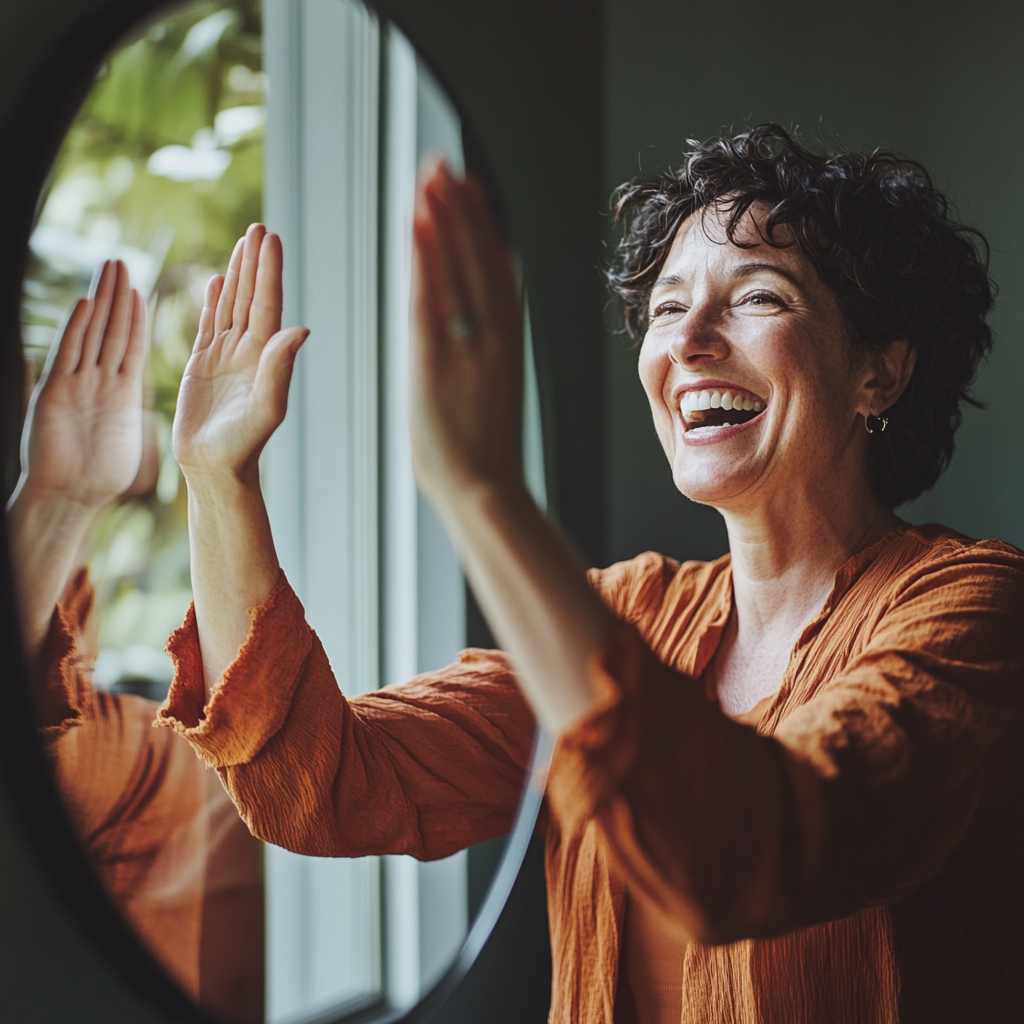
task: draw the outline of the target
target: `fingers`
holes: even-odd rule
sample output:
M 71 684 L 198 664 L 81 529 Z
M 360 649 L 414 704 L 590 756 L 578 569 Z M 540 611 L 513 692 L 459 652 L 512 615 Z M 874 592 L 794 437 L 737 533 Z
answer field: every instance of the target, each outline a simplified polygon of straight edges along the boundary
M 251 336 L 261 343 L 265 343 L 280 330 L 283 300 L 282 275 L 283 261 L 280 237 L 268 232 L 263 238 L 259 253 L 254 295 L 249 316 L 248 329 Z
M 248 327 L 251 307 L 255 291 L 262 244 L 266 231 L 262 224 L 253 224 L 248 228 L 244 242 L 232 312 L 232 327 L 240 336 Z
M 236 244 L 231 256 L 216 307 L 214 322 L 214 333 L 217 334 L 227 330 L 231 327 L 234 306 L 245 241 L 244 236 Z
M 117 260 L 115 281 L 108 318 L 102 337 L 96 362 L 108 371 L 119 372 L 128 346 L 135 304 L 135 291 L 131 288 L 127 266 L 122 262 Z
M 442 264 L 448 267 L 448 275 L 453 281 L 452 296 L 456 297 L 461 307 L 454 310 L 455 314 L 469 315 L 482 326 L 490 326 L 493 319 L 493 296 L 486 268 L 495 255 L 483 244 L 472 213 L 466 209 L 465 183 L 457 183 L 443 163 L 437 176 L 426 184 L 426 199 L 437 224 L 445 255 Z
M 102 267 L 91 291 L 92 306 L 91 315 L 85 330 L 80 356 L 79 365 L 84 366 L 93 365 L 97 362 L 113 299 L 118 276 L 118 265 L 108 260 Z
M 55 345 L 50 357 L 47 373 L 72 374 L 79 364 L 85 328 L 91 312 L 91 304 L 89 299 L 81 298 L 76 303 L 66 321 L 59 339 Z
M 420 283 L 425 287 L 431 318 L 435 326 L 448 325 L 457 316 L 477 317 L 479 311 L 462 274 L 463 269 L 459 264 L 451 220 L 450 197 L 440 184 L 443 165 L 439 165 L 433 176 L 420 183 L 421 193 L 417 203 L 420 214 L 417 223 L 417 237 L 421 277 Z
M 145 301 L 137 290 L 133 289 L 131 293 L 131 317 L 127 335 L 127 341 L 122 362 L 119 369 L 122 374 L 141 380 L 142 373 L 145 363 L 147 344 L 147 318 Z
M 437 281 L 432 287 L 440 287 L 444 297 L 446 330 L 453 333 L 453 317 L 467 316 L 487 334 L 515 333 L 520 314 L 519 296 L 509 253 L 499 233 L 482 187 L 473 179 L 456 180 L 441 162 L 422 176 L 418 204 L 421 218 L 432 221 L 436 238 L 435 255 L 430 258 L 437 270 Z
M 414 225 L 414 241 L 416 257 L 413 266 L 413 315 L 420 341 L 426 343 L 433 352 L 447 340 L 447 307 L 443 297 L 445 283 L 440 270 L 441 258 L 435 224 L 428 218 L 419 218 Z
M 193 355 L 209 347 L 215 336 L 215 317 L 225 280 L 223 276 L 218 274 L 213 276 L 207 284 L 196 340 L 193 349 Z
M 283 420 L 286 411 L 290 382 L 297 352 L 309 335 L 308 328 L 294 327 L 279 332 L 269 339 L 261 354 L 253 384 L 254 391 L 260 404 L 269 411 L 275 427 Z

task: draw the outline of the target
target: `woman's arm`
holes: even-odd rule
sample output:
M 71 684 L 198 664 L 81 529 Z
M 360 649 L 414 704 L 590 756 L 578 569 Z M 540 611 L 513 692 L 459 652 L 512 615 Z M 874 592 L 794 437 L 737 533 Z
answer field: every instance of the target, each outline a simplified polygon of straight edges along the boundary
M 614 619 L 589 585 L 582 566 L 530 497 L 524 483 L 519 460 L 522 363 L 521 305 L 508 254 L 498 235 L 480 187 L 473 179 L 455 180 L 442 163 L 420 178 L 415 228 L 416 259 L 415 332 L 411 413 L 415 464 L 420 486 L 435 506 L 459 550 L 471 583 L 500 644 L 512 656 L 524 691 L 543 725 L 555 735 L 583 717 L 597 700 L 587 663 L 604 645 Z
M 192 585 L 206 688 L 208 694 L 237 655 L 249 632 L 251 610 L 267 598 L 280 572 L 259 480 L 258 462 L 261 451 L 285 415 L 289 383 L 296 353 L 309 333 L 303 328 L 280 329 L 282 302 L 280 239 L 257 223 L 235 247 L 225 277 L 216 276 L 209 283 L 195 347 L 182 379 L 174 425 L 174 450 L 188 487 Z
M 46 371 L 32 397 L 24 433 L 21 478 L 8 509 L 13 567 L 22 621 L 23 640 L 29 664 L 35 666 L 57 600 L 100 508 L 129 487 L 139 468 L 142 451 L 142 380 L 146 343 L 145 308 L 141 296 L 130 287 L 127 269 L 122 262 L 105 263 L 90 297 L 78 301 L 51 353 Z

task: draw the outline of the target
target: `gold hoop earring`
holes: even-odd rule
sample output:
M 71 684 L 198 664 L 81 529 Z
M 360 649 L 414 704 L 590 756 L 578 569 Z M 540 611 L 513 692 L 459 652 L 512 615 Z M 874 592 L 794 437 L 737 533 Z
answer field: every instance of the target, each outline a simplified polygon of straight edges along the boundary
M 865 429 L 870 434 L 874 433 L 875 429 L 870 427 L 869 421 L 872 417 L 880 421 L 881 425 L 878 432 L 884 432 L 887 426 L 889 421 L 888 417 L 882 416 L 880 417 L 873 414 L 869 414 L 865 416 Z

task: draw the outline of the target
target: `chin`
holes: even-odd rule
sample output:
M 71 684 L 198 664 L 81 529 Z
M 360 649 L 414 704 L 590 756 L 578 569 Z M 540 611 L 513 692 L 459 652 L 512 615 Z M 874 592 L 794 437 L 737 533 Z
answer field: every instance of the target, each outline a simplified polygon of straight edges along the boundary
M 685 496 L 696 503 L 718 506 L 726 503 L 744 491 L 750 483 L 745 474 L 738 473 L 732 467 L 714 466 L 699 466 L 691 464 L 685 465 L 675 465 L 673 472 L 673 480 L 677 489 Z

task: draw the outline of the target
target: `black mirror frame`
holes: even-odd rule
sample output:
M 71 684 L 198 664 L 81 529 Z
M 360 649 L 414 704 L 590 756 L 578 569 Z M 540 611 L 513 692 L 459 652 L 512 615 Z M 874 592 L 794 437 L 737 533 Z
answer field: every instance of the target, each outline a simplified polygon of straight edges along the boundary
M 505 220 L 522 243 L 533 304 L 551 491 L 566 527 L 594 562 L 601 557 L 603 473 L 579 476 L 595 466 L 595 440 L 601 438 L 598 359 L 583 337 L 554 348 L 550 343 L 569 324 L 580 330 L 580 316 L 573 310 L 557 316 L 548 272 L 561 266 L 566 247 L 593 254 L 590 264 L 569 288 L 596 297 L 590 324 L 591 347 L 600 339 L 600 292 L 594 267 L 600 252 L 599 8 L 592 0 L 570 0 L 555 11 L 538 0 L 527 0 L 513 17 L 516 38 L 540 44 L 528 58 L 550 69 L 523 89 L 526 107 L 550 112 L 547 130 L 562 138 L 567 106 L 583 127 L 578 140 L 567 136 L 558 155 L 542 137 L 537 147 L 545 158 L 564 156 L 579 142 L 566 173 L 585 188 L 573 199 L 554 199 L 545 189 L 543 160 L 506 130 L 512 145 L 495 165 L 506 188 L 497 188 L 457 84 L 480 72 L 479 13 L 472 2 L 443 0 L 428 5 L 386 0 L 373 6 L 401 26 L 454 99 L 466 129 L 467 157 L 494 195 L 506 195 Z M 7 245 L 0 250 L 0 376 L 4 389 L 0 425 L 0 447 L 6 495 L 13 487 L 17 463 L 23 372 L 20 337 L 21 285 L 38 202 L 63 139 L 103 60 L 136 27 L 169 7 L 165 0 L 101 0 L 51 48 L 22 88 L 0 130 L 0 222 Z M 0 543 L 0 676 L 6 711 L 0 718 L 0 768 L 34 856 L 69 913 L 119 975 L 155 1010 L 177 1021 L 211 1024 L 210 1019 L 187 998 L 145 949 L 108 898 L 81 850 L 68 820 L 33 723 L 18 629 L 5 524 Z M 357 1019 L 384 1021 L 507 1019 L 500 1009 L 476 997 L 451 999 L 495 930 L 529 846 L 542 795 L 537 781 L 546 755 L 542 738 L 535 755 L 534 784 L 526 788 L 517 827 L 507 844 L 499 871 L 456 962 L 416 1007 L 403 1016 L 378 1003 Z M 550 240 L 545 215 L 551 209 L 575 211 L 574 227 L 586 226 L 581 238 L 572 238 L 573 222 Z M 532 181 L 510 198 L 507 186 L 516 179 L 522 159 L 533 165 Z M 461 46 L 471 57 L 451 76 L 444 72 Z M 498 107 L 517 97 L 514 83 L 500 82 Z M 492 48 L 509 41 L 499 28 L 493 35 Z M 569 427 L 552 443 L 555 420 Z M 577 368 L 581 354 L 588 356 L 589 370 Z M 540 870 L 538 858 L 530 852 L 535 877 Z M 534 268 L 531 251 L 541 256 Z

